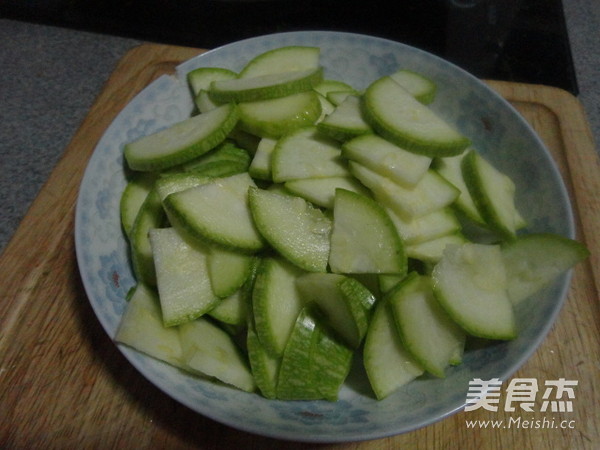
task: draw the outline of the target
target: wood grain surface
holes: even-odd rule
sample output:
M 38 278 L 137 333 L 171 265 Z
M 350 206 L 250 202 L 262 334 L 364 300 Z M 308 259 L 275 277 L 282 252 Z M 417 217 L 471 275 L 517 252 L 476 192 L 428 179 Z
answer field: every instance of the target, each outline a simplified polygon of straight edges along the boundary
M 147 381 L 128 363 L 101 327 L 90 306 L 79 277 L 74 248 L 74 212 L 79 186 L 87 163 L 100 137 L 119 111 L 155 77 L 171 71 L 177 64 L 202 50 L 153 44 L 146 44 L 132 50 L 120 62 L 0 258 L 0 448 L 14 449 L 35 448 L 306 448 L 310 445 L 278 441 L 232 429 L 195 413 L 166 396 Z M 374 441 L 317 446 L 321 448 L 375 449 L 396 448 L 600 448 L 600 305 L 598 291 L 600 247 L 596 228 L 600 223 L 600 167 L 583 109 L 575 97 L 561 90 L 547 87 L 490 81 L 490 85 L 510 101 L 534 127 L 551 151 L 565 179 L 575 209 L 578 237 L 592 252 L 591 258 L 576 267 L 567 301 L 548 337 L 515 377 L 578 380 L 572 413 L 489 412 L 481 409 L 470 412 L 462 412 L 420 430 Z M 553 420 L 556 428 L 525 429 L 515 426 L 498 429 L 466 426 L 465 420 L 508 420 L 518 418 L 525 420 Z M 559 427 L 565 419 L 572 428 Z

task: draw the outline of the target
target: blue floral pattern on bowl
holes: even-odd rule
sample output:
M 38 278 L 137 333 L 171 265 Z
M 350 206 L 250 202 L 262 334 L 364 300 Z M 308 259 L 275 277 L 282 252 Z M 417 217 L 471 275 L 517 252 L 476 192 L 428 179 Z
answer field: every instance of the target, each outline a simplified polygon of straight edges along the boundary
M 377 78 L 404 67 L 423 73 L 437 82 L 439 90 L 432 108 L 472 139 L 474 146 L 496 166 L 511 176 L 517 187 L 517 202 L 529 224 L 526 232 L 552 232 L 573 238 L 573 220 L 569 200 L 559 173 L 544 145 L 525 121 L 509 104 L 476 78 L 439 58 L 425 52 L 396 42 L 369 36 L 335 32 L 311 32 L 283 33 L 252 38 L 215 49 L 181 64 L 176 75 L 158 78 L 133 99 L 114 120 L 97 145 L 82 182 L 77 205 L 75 235 L 78 263 L 88 298 L 99 320 L 110 337 L 114 336 L 126 302 L 125 296 L 135 282 L 128 259 L 127 244 L 122 233 L 119 216 L 119 199 L 126 182 L 122 149 L 126 142 L 168 126 L 189 116 L 194 106 L 184 76 L 195 67 L 214 66 L 240 70 L 249 59 L 266 50 L 287 45 L 320 46 L 326 77 L 344 80 L 360 90 Z M 469 350 L 460 366 L 450 368 L 445 379 L 422 377 L 402 388 L 385 400 L 376 402 L 356 356 L 355 367 L 341 391 L 339 402 L 311 401 L 301 402 L 275 401 L 192 376 L 124 347 L 119 347 L 126 357 L 146 378 L 173 398 L 202 414 L 238 429 L 273 437 L 308 442 L 331 442 L 373 439 L 405 432 L 430 424 L 458 411 L 464 406 L 469 379 L 506 379 L 528 359 L 549 331 L 566 297 L 571 274 L 566 274 L 519 308 L 520 335 L 516 340 Z

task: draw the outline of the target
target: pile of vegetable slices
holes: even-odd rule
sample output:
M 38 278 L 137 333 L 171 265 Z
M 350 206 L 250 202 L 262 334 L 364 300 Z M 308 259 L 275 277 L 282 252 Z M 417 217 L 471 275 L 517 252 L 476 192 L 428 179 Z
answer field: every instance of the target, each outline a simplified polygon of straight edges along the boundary
M 514 307 L 589 255 L 587 249 L 576 241 L 552 234 L 521 234 L 526 222 L 515 207 L 515 185 L 509 177 L 492 166 L 463 135 L 429 107 L 436 97 L 436 84 L 425 75 L 403 68 L 373 81 L 363 92 L 339 80 L 325 79 L 318 47 L 288 46 L 268 51 L 253 58 L 238 74 L 224 68 L 198 68 L 187 75 L 197 109 L 189 119 L 125 145 L 124 156 L 131 175 L 120 202 L 123 230 L 128 240 L 137 285 L 132 289 L 115 340 L 191 373 L 276 400 L 336 400 L 356 354 L 362 352 L 365 370 L 376 398 L 380 400 L 424 373 L 443 378 L 449 365 L 461 364 L 468 337 L 508 340 L 518 336 Z M 485 241 L 468 232 L 472 229 L 485 230 Z

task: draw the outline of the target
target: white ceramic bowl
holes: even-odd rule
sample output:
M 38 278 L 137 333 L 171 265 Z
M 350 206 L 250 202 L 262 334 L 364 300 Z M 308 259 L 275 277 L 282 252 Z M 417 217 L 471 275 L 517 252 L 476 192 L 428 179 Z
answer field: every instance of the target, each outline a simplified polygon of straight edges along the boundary
M 403 67 L 425 74 L 437 83 L 439 90 L 432 108 L 472 139 L 475 147 L 498 168 L 512 177 L 517 187 L 517 203 L 529 224 L 527 232 L 553 232 L 574 238 L 572 214 L 568 197 L 556 167 L 541 141 L 511 106 L 480 81 L 459 68 L 433 55 L 399 43 L 374 37 L 346 33 L 309 31 L 277 34 L 248 39 L 221 47 L 187 61 L 178 67 L 178 76 L 163 76 L 152 83 L 122 110 L 100 140 L 89 163 L 81 187 L 77 206 L 75 235 L 78 263 L 89 301 L 106 332 L 113 338 L 125 305 L 125 295 L 134 282 L 119 221 L 119 199 L 126 182 L 123 168 L 122 145 L 127 142 L 186 118 L 192 110 L 192 101 L 185 80 L 185 73 L 200 66 L 216 66 L 239 70 L 252 57 L 269 49 L 289 45 L 320 46 L 326 77 L 344 80 L 357 88 L 364 88 L 373 80 Z M 173 398 L 199 413 L 236 428 L 267 436 L 307 442 L 329 442 L 373 439 L 410 431 L 447 417 L 463 408 L 470 379 L 508 378 L 530 357 L 549 331 L 566 296 L 571 274 L 566 274 L 530 301 L 524 302 L 517 312 L 520 335 L 516 340 L 467 350 L 462 365 L 448 369 L 446 379 L 423 377 L 405 386 L 383 401 L 375 401 L 358 360 L 341 392 L 339 402 L 313 401 L 275 401 L 189 376 L 169 366 L 124 347 L 119 348 L 129 360 L 146 378 Z

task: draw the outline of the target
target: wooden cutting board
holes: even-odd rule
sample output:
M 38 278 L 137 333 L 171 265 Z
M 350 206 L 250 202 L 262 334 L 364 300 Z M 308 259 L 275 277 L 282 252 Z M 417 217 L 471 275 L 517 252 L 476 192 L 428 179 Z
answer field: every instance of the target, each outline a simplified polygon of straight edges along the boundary
M 195 413 L 177 403 L 145 380 L 124 358 L 100 326 L 88 302 L 77 269 L 73 237 L 75 204 L 84 169 L 100 137 L 119 111 L 155 77 L 171 71 L 178 63 L 202 52 L 197 49 L 149 44 L 132 49 L 120 62 L 0 258 L 0 448 L 52 447 L 57 448 L 280 448 L 304 448 L 308 445 L 278 441 L 231 429 Z M 564 91 L 548 87 L 490 81 L 490 85 L 513 104 L 534 127 L 551 150 L 567 184 L 576 213 L 579 239 L 587 244 L 593 256 L 576 268 L 567 302 L 549 336 L 515 377 L 536 378 L 540 383 L 561 378 L 578 381 L 571 413 L 490 412 L 482 409 L 461 413 L 411 433 L 368 442 L 326 445 L 331 448 L 599 448 L 600 439 L 600 307 L 598 292 L 600 247 L 596 228 L 600 223 L 600 166 L 582 107 L 574 97 Z M 513 424 L 506 428 L 467 427 L 465 420 L 509 420 Z M 513 422 L 517 420 L 539 420 L 532 430 Z

